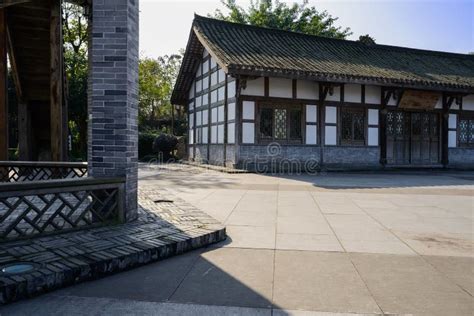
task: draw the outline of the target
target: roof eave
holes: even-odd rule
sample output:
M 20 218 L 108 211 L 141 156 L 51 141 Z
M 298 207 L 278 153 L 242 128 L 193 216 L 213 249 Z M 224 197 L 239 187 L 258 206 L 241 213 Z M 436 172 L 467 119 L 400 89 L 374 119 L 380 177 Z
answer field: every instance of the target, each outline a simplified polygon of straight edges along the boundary
M 263 77 L 268 76 L 292 79 L 307 80 L 322 82 L 354 84 L 368 84 L 388 87 L 401 88 L 417 89 L 443 92 L 447 92 L 467 94 L 474 94 L 474 87 L 464 86 L 455 86 L 447 84 L 441 84 L 426 82 L 407 81 L 385 78 L 380 78 L 361 76 L 350 76 L 322 73 L 318 73 L 307 71 L 298 71 L 278 69 L 264 69 L 266 68 L 257 69 L 248 67 L 247 69 L 237 65 L 228 65 L 228 74 L 235 76 L 254 76 Z

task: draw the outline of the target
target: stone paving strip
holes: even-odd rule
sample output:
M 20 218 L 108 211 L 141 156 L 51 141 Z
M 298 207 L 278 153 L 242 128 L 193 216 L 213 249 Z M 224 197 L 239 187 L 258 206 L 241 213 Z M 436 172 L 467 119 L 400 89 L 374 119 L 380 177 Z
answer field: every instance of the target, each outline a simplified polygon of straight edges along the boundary
M 134 222 L 123 224 L 90 229 L 0 244 L 0 267 L 16 262 L 26 262 L 34 264 L 36 268 L 31 272 L 14 275 L 9 275 L 0 272 L 0 305 L 72 284 L 101 277 L 172 256 L 224 240 L 226 236 L 224 226 L 206 214 L 163 189 L 141 186 L 139 190 L 139 218 Z

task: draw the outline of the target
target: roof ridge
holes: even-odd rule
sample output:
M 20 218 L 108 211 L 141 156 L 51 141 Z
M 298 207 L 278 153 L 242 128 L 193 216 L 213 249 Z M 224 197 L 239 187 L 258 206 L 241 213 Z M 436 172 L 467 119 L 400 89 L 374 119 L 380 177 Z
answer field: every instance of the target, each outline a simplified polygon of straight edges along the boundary
M 292 31 L 279 29 L 233 22 L 202 16 L 195 13 L 194 17 L 193 26 L 195 22 L 200 20 L 206 22 L 217 23 L 231 25 L 234 27 L 250 28 L 259 30 L 290 34 L 296 36 L 315 38 L 326 41 L 335 41 L 357 46 L 367 49 L 381 49 L 393 51 L 411 52 L 416 53 L 421 53 L 429 55 L 449 57 L 453 58 L 454 57 L 465 59 L 474 60 L 474 55 L 459 53 L 440 51 L 431 50 L 400 46 L 381 44 L 376 44 L 368 45 L 358 41 L 353 40 L 333 38 L 316 35 L 308 34 Z

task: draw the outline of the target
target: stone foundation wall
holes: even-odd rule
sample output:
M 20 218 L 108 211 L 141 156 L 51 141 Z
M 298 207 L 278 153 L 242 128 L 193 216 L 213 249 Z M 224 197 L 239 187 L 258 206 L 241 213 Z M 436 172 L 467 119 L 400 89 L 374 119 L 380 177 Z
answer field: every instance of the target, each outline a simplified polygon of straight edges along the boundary
M 326 167 L 330 168 L 353 169 L 380 168 L 380 151 L 379 147 L 353 146 L 334 146 L 330 147 L 326 146 L 324 149 L 324 157 L 323 162 Z
M 474 169 L 474 148 L 449 148 L 448 157 L 449 163 L 449 167 L 460 168 L 465 168 Z

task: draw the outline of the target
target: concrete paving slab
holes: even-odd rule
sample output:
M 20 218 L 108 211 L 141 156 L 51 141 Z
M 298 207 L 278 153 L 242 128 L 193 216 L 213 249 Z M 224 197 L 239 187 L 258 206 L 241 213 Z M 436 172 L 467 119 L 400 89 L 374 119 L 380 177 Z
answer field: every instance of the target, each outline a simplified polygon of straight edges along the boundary
M 177 288 L 184 277 L 198 259 L 204 250 L 200 249 L 156 263 L 153 263 L 148 265 L 91 282 L 82 283 L 76 286 L 70 287 L 54 292 L 55 295 L 67 296 L 96 297 L 134 300 L 143 301 L 158 302 L 168 300 Z
M 238 226 L 226 225 L 226 231 L 228 238 L 230 242 L 224 246 L 226 247 L 237 248 L 250 248 L 271 249 L 275 249 L 275 228 L 267 226 L 262 227 L 252 226 Z
M 446 277 L 440 273 L 422 258 L 418 256 L 384 255 L 365 254 L 349 254 L 357 269 L 378 304 L 385 313 L 412 313 L 418 315 L 471 315 L 473 310 L 473 301 L 471 296 L 460 288 Z
M 214 305 L 247 307 L 270 308 L 272 304 L 273 266 L 274 255 L 273 251 L 267 250 L 235 249 L 216 249 L 204 253 L 191 270 L 177 290 L 169 300 L 173 302 L 190 303 Z
M 380 313 L 380 310 L 352 264 L 348 255 L 343 253 L 335 253 L 296 251 L 276 251 L 275 258 L 274 303 L 281 308 L 288 309 L 297 309 L 318 311 L 354 313 Z
M 344 250 L 339 242 L 336 237 L 332 234 L 327 235 L 321 234 L 282 234 L 278 233 L 276 236 L 276 249 L 283 250 L 291 250 L 314 251 L 321 251 L 340 252 L 344 252 Z
M 468 292 L 472 296 L 474 296 L 474 258 L 461 257 L 433 256 L 425 256 L 424 259 L 428 261 L 432 265 L 440 272 L 446 276 L 464 290 Z
M 66 315 L 70 316 L 83 315 L 118 316 L 154 316 L 158 315 L 175 316 L 194 316 L 198 315 L 215 316 L 234 316 L 238 315 L 247 316 L 271 316 L 271 309 L 220 306 L 189 304 L 181 304 L 166 302 L 149 302 L 120 299 L 120 300 L 108 298 L 91 298 L 68 296 L 62 296 L 46 295 L 39 298 L 0 308 L 0 314 L 15 316 L 29 316 L 34 314 L 36 316 L 61 316 Z
M 249 226 L 265 226 L 274 227 L 276 224 L 276 213 L 260 212 L 248 212 L 237 210 L 235 210 L 228 218 L 224 223 L 226 225 Z

